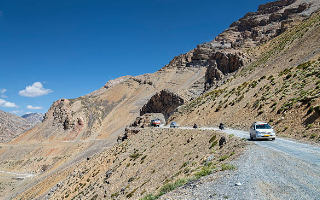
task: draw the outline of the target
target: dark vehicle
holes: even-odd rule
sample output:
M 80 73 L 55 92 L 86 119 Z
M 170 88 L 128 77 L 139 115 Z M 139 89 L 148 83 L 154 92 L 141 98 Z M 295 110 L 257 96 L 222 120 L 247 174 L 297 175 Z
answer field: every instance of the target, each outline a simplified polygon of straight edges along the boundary
M 172 122 L 170 125 L 170 128 L 178 128 L 179 127 L 177 123 L 176 122 Z
M 199 128 L 198 127 L 197 124 L 194 124 L 193 127 L 195 129 Z
M 219 124 L 219 129 L 222 130 L 224 129 L 224 124 L 222 123 Z

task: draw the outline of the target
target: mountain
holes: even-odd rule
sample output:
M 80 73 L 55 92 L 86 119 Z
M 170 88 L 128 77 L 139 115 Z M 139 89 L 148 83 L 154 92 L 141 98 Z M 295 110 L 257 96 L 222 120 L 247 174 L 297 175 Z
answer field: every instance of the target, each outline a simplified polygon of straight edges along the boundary
M 278 135 L 315 141 L 319 140 L 319 100 L 320 30 L 320 2 L 316 0 L 282 0 L 261 5 L 256 12 L 249 13 L 240 19 L 231 24 L 229 28 L 217 36 L 213 41 L 199 45 L 194 49 L 184 54 L 176 56 L 170 63 L 154 73 L 137 76 L 125 76 L 108 82 L 98 90 L 84 96 L 73 99 L 62 99 L 55 101 L 45 115 L 42 123 L 7 144 L 1 146 L 0 162 L 1 170 L 33 175 L 14 182 L 4 178 L 0 194 L 6 194 L 6 198 L 26 199 L 43 198 L 92 199 L 108 198 L 123 199 L 127 198 L 138 199 L 149 193 L 158 194 L 167 183 L 174 183 L 187 174 L 194 175 L 201 172 L 205 173 L 207 165 L 220 169 L 225 159 L 237 154 L 242 142 L 222 135 L 218 132 L 210 132 L 154 129 L 147 126 L 155 116 L 169 123 L 175 121 L 182 126 L 192 126 L 195 122 L 200 126 L 215 126 L 222 121 L 229 127 L 247 129 L 253 121 L 263 120 L 272 123 Z M 212 154 L 214 158 L 212 163 L 206 165 L 206 159 Z M 226 150 L 223 146 L 226 141 Z
M 44 115 L 43 113 L 28 113 L 30 114 L 26 114 L 22 116 L 21 117 L 25 119 L 30 123 L 34 125 L 39 124 L 41 122 L 42 122 Z
M 5 143 L 11 141 L 12 138 L 16 138 L 17 137 L 22 133 L 32 128 L 34 126 L 31 124 L 26 120 L 20 117 L 13 114 L 7 113 L 1 110 L 0 111 L 0 143 Z

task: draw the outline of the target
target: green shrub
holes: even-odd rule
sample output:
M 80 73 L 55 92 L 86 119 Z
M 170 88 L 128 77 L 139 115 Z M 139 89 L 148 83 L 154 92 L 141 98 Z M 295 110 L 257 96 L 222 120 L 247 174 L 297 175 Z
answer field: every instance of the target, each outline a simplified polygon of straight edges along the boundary
M 266 78 L 266 76 L 261 76 L 263 77 L 260 77 L 259 81 L 260 81 Z
M 307 127 L 308 129 L 313 127 L 313 124 L 308 124 Z
M 209 148 L 209 149 L 213 148 L 217 145 L 218 141 L 214 141 L 210 147 Z
M 309 108 L 307 112 L 307 114 L 309 114 L 313 112 L 314 111 L 314 107 L 313 106 L 309 107 Z
M 281 112 L 285 109 L 282 107 L 277 111 L 277 114 L 283 113 Z
M 312 65 L 312 63 L 313 62 L 309 61 L 305 63 L 303 63 L 297 66 L 297 69 L 301 69 L 305 70 L 306 69 Z
M 213 142 L 216 138 L 216 135 L 213 135 L 209 141 L 209 143 Z
M 292 75 L 291 73 L 289 74 L 284 78 L 287 79 L 288 79 L 293 76 Z
M 253 82 L 249 84 L 249 87 L 254 88 L 257 86 L 258 82 L 257 81 L 253 81 Z
M 181 169 L 185 167 L 189 164 L 189 162 L 185 162 L 185 164 L 184 162 L 180 168 Z
M 314 133 L 315 134 L 311 134 L 310 138 L 313 139 L 318 135 Z
M 144 197 L 139 200 L 155 200 L 159 198 L 159 196 L 153 196 L 153 194 L 149 194 Z
M 212 173 L 212 169 L 210 167 L 206 166 L 205 166 L 203 167 L 202 168 L 202 169 L 196 173 L 195 172 L 195 177 L 198 179 L 204 176 L 206 176 Z
M 139 188 L 136 188 L 128 194 L 125 196 L 128 198 L 130 198 L 134 195 L 135 191 Z
M 159 192 L 159 196 L 160 196 L 169 192 L 185 184 L 186 182 L 187 184 L 187 180 L 185 179 L 179 179 L 173 183 L 169 183 L 161 187 L 160 191 Z
M 319 115 L 320 113 L 320 105 L 316 106 L 315 105 L 314 109 Z
M 94 195 L 91 199 L 92 200 L 96 200 L 98 198 L 98 194 Z
M 287 68 L 285 69 L 279 73 L 279 76 L 286 75 L 290 73 L 291 71 L 291 69 Z
M 273 79 L 273 75 L 271 75 L 268 77 L 268 81 L 269 80 Z
M 133 159 L 134 160 L 135 160 L 141 156 L 143 154 L 135 153 L 133 155 L 132 153 L 129 157 Z
M 223 161 L 227 159 L 228 158 L 230 157 L 227 155 L 222 156 L 219 160 L 219 161 Z
M 111 198 L 115 198 L 119 196 L 119 192 L 118 192 L 111 194 Z
M 234 170 L 237 168 L 233 165 L 231 165 L 224 163 L 226 164 L 222 164 L 221 167 L 221 171 L 230 170 Z

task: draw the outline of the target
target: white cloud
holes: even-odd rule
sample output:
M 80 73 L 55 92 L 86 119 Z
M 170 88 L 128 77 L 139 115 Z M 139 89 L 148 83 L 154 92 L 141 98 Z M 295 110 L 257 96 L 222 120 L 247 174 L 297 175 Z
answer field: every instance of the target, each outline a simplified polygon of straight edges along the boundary
M 13 107 L 18 108 L 18 106 L 14 103 L 6 101 L 2 99 L 0 99 L 0 107 Z
M 15 110 L 10 112 L 10 113 L 15 114 L 24 112 L 19 110 Z
M 3 94 L 8 90 L 4 89 L 0 89 L 0 97 L 5 98 L 7 98 L 7 96 Z
M 18 93 L 22 96 L 30 97 L 34 97 L 46 95 L 52 92 L 53 91 L 49 89 L 45 89 L 42 84 L 41 82 L 36 82 L 31 85 L 32 86 L 27 86 L 25 90 L 18 91 L 20 92 Z
M 42 109 L 44 108 L 40 106 L 36 106 L 29 105 L 28 104 L 27 109 L 37 110 L 38 109 Z

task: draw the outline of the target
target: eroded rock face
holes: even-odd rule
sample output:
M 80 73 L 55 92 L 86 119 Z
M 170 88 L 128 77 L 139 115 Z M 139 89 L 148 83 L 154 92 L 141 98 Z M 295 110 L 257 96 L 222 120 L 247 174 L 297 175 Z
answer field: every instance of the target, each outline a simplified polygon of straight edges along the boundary
M 69 100 L 65 99 L 61 99 L 56 101 L 55 101 L 48 111 L 45 115 L 43 121 L 44 122 L 50 119 L 52 120 L 52 125 L 55 126 L 60 126 L 65 130 L 71 129 L 74 125 L 74 122 L 72 118 L 70 104 Z
M 169 90 L 165 89 L 160 92 L 157 93 L 153 96 L 151 98 L 142 108 L 140 111 L 140 116 L 144 115 L 146 113 L 161 113 L 165 116 L 165 120 L 166 119 L 173 113 L 176 108 L 184 103 L 184 101 L 180 96 L 173 92 Z
M 316 4 L 320 4 L 315 0 L 280 0 L 260 5 L 257 11 L 248 13 L 243 17 L 231 24 L 230 27 L 216 37 L 213 41 L 199 45 L 194 49 L 185 54 L 180 55 L 176 57 L 167 65 L 163 68 L 199 67 L 207 67 L 207 72 L 205 76 L 205 82 L 204 89 L 206 90 L 213 86 L 216 82 L 221 80 L 229 74 L 236 71 L 243 66 L 245 62 L 251 60 L 248 55 L 243 53 L 243 48 L 248 48 L 256 46 L 266 42 L 280 34 L 308 17 L 311 13 L 316 11 L 314 6 L 311 5 Z

